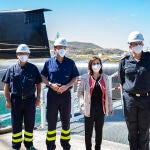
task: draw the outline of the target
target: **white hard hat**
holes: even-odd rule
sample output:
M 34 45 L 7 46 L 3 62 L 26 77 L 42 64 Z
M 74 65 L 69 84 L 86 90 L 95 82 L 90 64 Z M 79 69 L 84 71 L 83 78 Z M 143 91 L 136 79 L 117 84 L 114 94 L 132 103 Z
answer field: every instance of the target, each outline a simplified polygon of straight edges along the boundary
M 62 38 L 59 38 L 55 40 L 54 45 L 55 46 L 66 46 L 67 48 L 67 43 L 66 39 Z
M 17 49 L 16 52 L 17 54 L 19 52 L 30 53 L 30 51 L 29 47 L 25 44 L 20 44 Z
M 135 32 L 131 32 L 128 37 L 128 43 L 140 41 L 144 41 L 143 35 L 138 31 L 133 31 Z

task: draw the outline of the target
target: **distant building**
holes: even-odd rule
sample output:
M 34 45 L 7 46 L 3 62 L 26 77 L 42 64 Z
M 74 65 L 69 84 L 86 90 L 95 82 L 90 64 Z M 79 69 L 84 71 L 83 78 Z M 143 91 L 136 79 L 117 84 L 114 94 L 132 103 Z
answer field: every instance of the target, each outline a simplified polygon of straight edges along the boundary
M 45 57 L 49 57 L 50 55 L 49 45 L 45 23 L 44 14 L 43 12 L 52 10 L 47 9 L 23 10 L 21 9 L 17 10 L 1 11 L 0 12 L 0 58 L 15 58 L 15 52 L 18 45 L 23 43 L 29 45 L 31 52 L 30 58 Z

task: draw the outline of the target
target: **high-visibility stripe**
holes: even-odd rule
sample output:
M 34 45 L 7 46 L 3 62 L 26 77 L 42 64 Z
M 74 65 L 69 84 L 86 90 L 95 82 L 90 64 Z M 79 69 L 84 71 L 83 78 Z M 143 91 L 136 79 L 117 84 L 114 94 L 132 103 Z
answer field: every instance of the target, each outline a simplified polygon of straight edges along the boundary
M 52 134 L 56 133 L 56 130 L 51 130 L 53 131 L 48 131 L 47 134 Z
M 52 138 L 46 137 L 47 142 L 48 141 L 52 141 L 56 140 L 56 136 L 54 137 L 50 137 Z
M 12 137 L 15 137 L 22 136 L 22 132 L 18 132 L 20 133 L 12 134 Z
M 33 136 L 33 133 L 32 133 L 25 131 L 24 134 L 25 135 L 29 136 Z
M 17 143 L 18 143 L 22 142 L 22 138 L 18 139 L 12 139 L 12 142 Z
M 70 129 L 66 130 L 64 130 L 62 129 L 61 133 L 68 134 L 70 133 Z
M 61 136 L 60 139 L 67 140 L 71 139 L 71 137 L 70 136 L 66 136 L 65 138 L 65 136 Z
M 24 141 L 30 142 L 33 141 L 33 138 L 24 138 Z

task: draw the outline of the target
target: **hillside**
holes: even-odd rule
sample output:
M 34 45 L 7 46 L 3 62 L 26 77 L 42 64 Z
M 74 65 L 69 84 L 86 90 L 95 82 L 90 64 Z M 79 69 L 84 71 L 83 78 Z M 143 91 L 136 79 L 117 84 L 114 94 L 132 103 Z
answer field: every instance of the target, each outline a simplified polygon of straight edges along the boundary
M 103 48 L 99 46 L 92 43 L 79 42 L 75 41 L 76 42 L 68 42 L 69 49 L 77 50 L 76 49 L 78 50 L 87 49 L 103 49 Z
M 80 42 L 75 41 L 73 42 L 68 42 L 68 47 L 69 53 L 77 54 L 82 55 L 82 54 L 84 55 L 88 54 L 97 55 L 99 53 L 105 55 L 110 55 L 115 54 L 120 55 L 124 52 L 123 51 L 119 49 L 109 48 L 103 48 L 97 45 L 92 43 Z M 50 41 L 50 44 L 53 45 L 53 41 Z

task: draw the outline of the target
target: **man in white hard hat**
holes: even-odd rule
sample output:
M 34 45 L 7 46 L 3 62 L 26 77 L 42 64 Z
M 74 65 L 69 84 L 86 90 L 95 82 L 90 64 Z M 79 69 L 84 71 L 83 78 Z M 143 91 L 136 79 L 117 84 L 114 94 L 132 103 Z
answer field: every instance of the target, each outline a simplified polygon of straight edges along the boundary
M 119 74 L 120 82 L 122 86 L 123 90 L 124 112 L 126 122 L 129 134 L 128 133 L 128 137 L 130 148 L 130 150 L 149 150 L 149 139 L 150 117 L 150 53 L 148 52 L 143 52 L 144 39 L 142 34 L 138 31 L 134 31 L 129 34 L 128 38 L 129 48 L 131 53 L 127 56 L 122 59 L 119 66 Z
M 20 44 L 22 45 L 19 45 L 16 51 L 16 55 L 18 59 L 18 62 L 7 70 L 2 80 L 5 84 L 4 85 L 4 92 L 6 100 L 6 104 L 7 108 L 11 109 L 12 132 L 12 148 L 15 150 L 20 150 L 22 141 L 22 122 L 24 122 L 24 144 L 27 150 L 36 150 L 33 146 L 33 131 L 35 120 L 35 114 L 36 106 L 40 106 L 40 101 L 41 85 L 42 79 L 37 67 L 27 61 L 30 53 L 30 51 L 29 47 L 25 44 Z M 35 96 L 35 91 L 37 91 L 37 93 L 35 98 Z
M 69 142 L 70 138 L 70 123 L 71 103 L 71 94 L 70 90 L 76 80 L 76 79 L 79 74 L 76 66 L 73 60 L 70 59 L 65 56 L 67 44 L 67 41 L 63 38 L 59 38 L 55 41 L 54 45 L 54 49 L 57 55 L 47 60 L 41 73 L 43 81 L 49 88 L 47 95 L 47 109 L 48 129 L 47 136 L 46 138 L 47 150 L 55 150 L 56 146 L 55 144 L 56 136 L 56 127 L 58 114 L 58 110 L 60 113 L 60 117 L 62 124 L 62 129 L 60 139 L 61 145 L 63 148 L 63 150 L 70 150 L 70 146 Z

